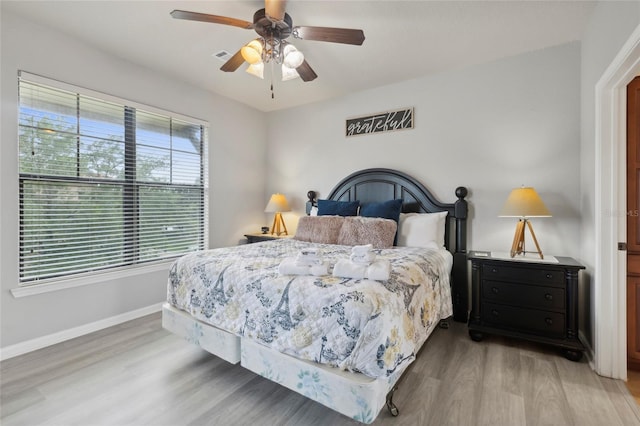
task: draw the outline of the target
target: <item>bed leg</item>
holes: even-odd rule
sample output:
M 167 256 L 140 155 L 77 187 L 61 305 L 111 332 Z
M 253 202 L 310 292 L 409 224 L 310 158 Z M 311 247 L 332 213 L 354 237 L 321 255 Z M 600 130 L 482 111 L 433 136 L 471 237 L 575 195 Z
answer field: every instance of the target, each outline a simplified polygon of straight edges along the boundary
M 448 320 L 444 319 L 439 321 L 439 327 L 443 329 L 447 329 L 449 328 L 449 324 Z
M 399 415 L 399 411 L 396 405 L 392 402 L 394 392 L 399 388 L 395 386 L 394 386 L 387 395 L 386 400 L 386 405 L 391 415 L 395 417 Z

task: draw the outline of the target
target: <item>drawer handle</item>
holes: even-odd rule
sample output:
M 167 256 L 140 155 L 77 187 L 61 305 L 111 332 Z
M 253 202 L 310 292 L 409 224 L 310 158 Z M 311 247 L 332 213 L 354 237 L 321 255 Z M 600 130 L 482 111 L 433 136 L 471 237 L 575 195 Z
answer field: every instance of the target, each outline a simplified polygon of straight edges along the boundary
M 496 268 L 492 268 L 491 271 L 493 273 L 497 273 L 498 271 L 498 269 Z
M 551 279 L 553 278 L 553 274 L 551 273 L 547 273 L 546 276 L 547 279 Z
M 553 299 L 553 298 L 552 294 L 546 293 L 545 295 L 545 299 L 548 301 L 552 301 Z
M 498 317 L 499 315 L 499 311 L 498 311 L 494 309 L 495 310 L 491 310 L 493 311 L 491 312 L 494 317 Z
M 545 320 L 546 324 L 550 326 L 553 325 L 553 320 L 550 318 L 545 318 Z
M 496 287 L 492 287 L 491 291 L 493 292 L 491 293 L 497 294 L 499 293 L 499 289 Z

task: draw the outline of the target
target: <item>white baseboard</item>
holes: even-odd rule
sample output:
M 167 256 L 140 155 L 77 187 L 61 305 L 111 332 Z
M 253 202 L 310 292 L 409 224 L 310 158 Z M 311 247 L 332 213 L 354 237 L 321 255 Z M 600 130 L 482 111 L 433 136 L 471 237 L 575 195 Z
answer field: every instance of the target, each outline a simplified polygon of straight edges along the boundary
M 12 345 L 4 348 L 0 348 L 0 361 L 7 359 L 59 343 L 103 329 L 154 313 L 161 311 L 162 303 L 152 305 L 142 308 L 73 328 Z

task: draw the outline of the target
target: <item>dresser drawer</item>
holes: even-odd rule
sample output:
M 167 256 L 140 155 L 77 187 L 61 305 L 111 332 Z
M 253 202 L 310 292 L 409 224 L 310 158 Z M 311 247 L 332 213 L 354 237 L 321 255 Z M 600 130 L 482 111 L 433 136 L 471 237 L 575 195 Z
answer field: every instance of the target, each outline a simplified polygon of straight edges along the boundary
M 537 286 L 522 284 L 518 284 L 496 281 L 487 280 L 482 282 L 482 298 L 484 301 L 497 302 L 524 307 L 535 308 L 565 312 L 565 292 L 563 288 Z
M 565 332 L 565 315 L 561 313 L 515 307 L 487 302 L 481 304 L 481 318 L 483 322 L 504 328 L 522 330 L 547 336 L 562 337 Z
M 557 269 L 544 269 L 516 266 L 518 267 L 493 264 L 485 264 L 482 269 L 482 278 L 492 280 L 511 281 L 520 282 L 543 285 L 564 286 L 565 278 L 563 270 Z

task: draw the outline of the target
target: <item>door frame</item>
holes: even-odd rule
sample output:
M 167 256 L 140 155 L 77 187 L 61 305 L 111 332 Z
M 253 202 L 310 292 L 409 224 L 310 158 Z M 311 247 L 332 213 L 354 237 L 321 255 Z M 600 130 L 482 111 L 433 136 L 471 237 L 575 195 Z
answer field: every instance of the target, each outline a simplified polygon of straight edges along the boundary
M 594 292 L 594 367 L 596 372 L 604 376 L 626 380 L 627 363 L 626 356 L 627 345 L 626 306 L 626 252 L 617 250 L 617 242 L 626 240 L 626 86 L 635 76 L 640 74 L 640 24 L 633 32 L 595 86 L 595 259 L 593 288 Z

